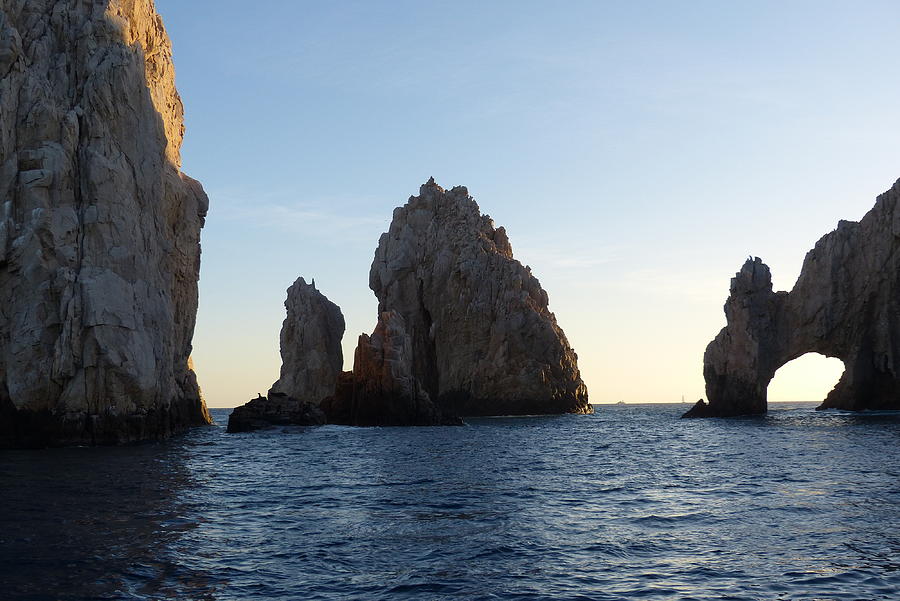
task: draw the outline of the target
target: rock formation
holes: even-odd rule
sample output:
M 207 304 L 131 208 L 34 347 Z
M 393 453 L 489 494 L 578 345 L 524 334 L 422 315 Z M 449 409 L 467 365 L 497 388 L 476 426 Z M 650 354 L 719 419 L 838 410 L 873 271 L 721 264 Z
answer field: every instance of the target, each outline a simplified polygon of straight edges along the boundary
M 276 393 L 270 392 L 268 396 L 261 396 L 233 410 L 229 417 L 227 432 L 232 433 L 245 432 L 268 428 L 274 426 L 309 426 L 322 425 L 326 423 L 326 416 L 317 405 L 294 398 L 282 393 Z
M 875 206 L 858 222 L 840 221 L 837 229 L 821 238 L 806 256 L 800 276 L 791 292 L 773 292 L 769 268 L 757 258 L 748 260 L 732 280 L 730 294 L 725 306 L 727 325 L 707 347 L 704 357 L 704 373 L 709 403 L 698 403 L 685 417 L 727 416 L 765 413 L 767 386 L 779 367 L 809 351 L 843 360 L 846 372 L 820 407 L 853 410 L 876 409 L 900 409 L 900 226 L 900 181 L 877 199 Z
M 325 418 L 318 406 L 323 399 L 333 395 L 342 372 L 343 360 L 341 345 L 345 324 L 340 308 L 316 289 L 315 283 L 309 284 L 301 277 L 288 289 L 285 304 L 287 314 L 280 335 L 280 345 L 282 364 L 279 380 L 272 385 L 267 397 L 260 397 L 235 410 L 229 417 L 228 432 L 246 431 L 274 425 L 315 425 L 324 422 Z
M 340 308 L 316 289 L 314 281 L 308 285 L 301 276 L 288 290 L 285 305 L 287 315 L 280 334 L 280 344 L 282 364 L 279 380 L 272 385 L 270 394 L 279 392 L 304 401 L 316 404 L 334 392 L 337 381 L 343 369 L 343 357 L 341 342 L 345 329 L 345 323 Z
M 453 416 L 445 414 L 434 403 L 413 373 L 412 351 L 412 341 L 399 314 L 392 312 L 380 314 L 376 328 L 371 337 L 365 334 L 360 336 L 355 353 L 353 371 L 344 375 L 334 396 L 325 400 L 321 405 L 331 423 L 359 426 L 406 426 L 457 425 L 462 422 Z
M 389 320 L 401 321 L 410 346 L 402 367 L 392 366 L 393 373 L 402 374 L 403 384 L 412 377 L 414 388 L 434 402 L 444 414 L 465 416 L 519 414 L 587 413 L 592 410 L 577 367 L 577 357 L 548 307 L 548 296 L 530 270 L 515 260 L 504 228 L 495 228 L 463 186 L 446 191 L 430 179 L 404 207 L 396 208 L 389 231 L 381 236 L 370 273 L 370 286 L 379 300 L 379 331 L 391 331 Z
M 463 186 L 445 192 L 431 178 L 405 206 L 396 209 L 388 232 L 382 235 L 370 273 L 370 286 L 379 300 L 379 320 L 372 335 L 360 335 L 352 371 L 338 375 L 340 352 L 337 322 L 344 331 L 339 309 L 300 280 L 289 292 L 288 313 L 281 336 L 283 362 L 280 380 L 272 388 L 293 397 L 291 409 L 300 421 L 309 419 L 296 408 L 301 404 L 319 405 L 330 423 L 363 426 L 459 425 L 461 416 L 524 414 L 592 413 L 577 366 L 577 358 L 548 308 L 548 296 L 530 270 L 514 259 L 504 228 L 495 229 Z M 244 407 L 234 419 L 255 422 L 250 427 L 284 423 L 286 399 L 272 406 L 263 396 Z M 272 411 L 273 419 L 265 420 L 266 411 Z
M 182 104 L 175 88 L 170 44 L 152 0 L 73 2 L 66 0 L 3 0 L 0 4 L 0 328 L 0 446 L 115 443 L 163 437 L 191 425 L 210 423 L 189 360 L 196 313 L 200 255 L 199 236 L 209 202 L 199 183 L 181 174 L 179 151 L 183 134 Z

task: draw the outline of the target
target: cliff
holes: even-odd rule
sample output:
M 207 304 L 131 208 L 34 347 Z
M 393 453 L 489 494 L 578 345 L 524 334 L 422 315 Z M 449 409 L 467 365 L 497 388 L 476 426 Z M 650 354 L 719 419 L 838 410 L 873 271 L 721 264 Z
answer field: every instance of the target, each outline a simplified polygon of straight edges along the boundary
M 379 319 L 372 335 L 360 335 L 351 372 L 337 373 L 341 358 L 339 341 L 344 325 L 339 309 L 309 286 L 294 284 L 287 299 L 288 316 L 281 333 L 283 363 L 280 378 L 268 396 L 256 399 L 232 413 L 228 430 L 237 431 L 287 423 L 310 426 L 322 417 L 305 407 L 321 410 L 329 423 L 363 426 L 461 425 L 461 416 L 529 414 L 592 413 L 577 365 L 577 357 L 548 307 L 548 296 L 529 269 L 514 259 L 504 228 L 495 228 L 462 186 L 446 192 L 431 179 L 405 206 L 396 209 L 388 232 L 381 237 L 370 272 L 370 286 L 379 300 Z M 282 398 L 273 400 L 273 392 L 282 393 Z
M 73 2 L 62 0 L 3 0 L 0 4 L 0 332 L 0 446 L 118 443 L 163 437 L 210 420 L 189 361 L 196 313 L 200 252 L 199 237 L 209 202 L 199 183 L 180 173 L 179 151 L 183 134 L 182 104 L 175 88 L 170 42 L 151 0 Z
M 809 351 L 843 360 L 845 372 L 820 407 L 850 410 L 881 409 L 900 409 L 900 234 L 900 180 L 891 189 L 879 196 L 874 207 L 858 222 L 841 221 L 836 229 L 820 239 L 805 258 L 800 275 L 791 292 L 773 292 L 769 268 L 757 258 L 748 260 L 732 280 L 730 294 L 725 306 L 727 325 L 707 347 L 704 357 L 704 373 L 709 403 L 698 403 L 686 417 L 724 416 L 765 413 L 767 386 L 779 367 Z

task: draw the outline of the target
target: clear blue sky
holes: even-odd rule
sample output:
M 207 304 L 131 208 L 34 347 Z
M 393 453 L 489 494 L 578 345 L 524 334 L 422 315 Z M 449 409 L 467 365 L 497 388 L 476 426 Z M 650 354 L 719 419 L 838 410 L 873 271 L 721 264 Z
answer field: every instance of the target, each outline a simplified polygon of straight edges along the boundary
M 508 229 L 517 258 L 533 267 L 574 347 L 593 402 L 692 400 L 704 396 L 701 364 L 704 347 L 723 325 L 729 279 L 751 253 L 771 265 L 777 288 L 791 288 L 805 252 L 841 218 L 858 219 L 900 175 L 900 61 L 900 4 L 889 2 L 426 2 L 349 2 L 156 0 L 174 45 L 178 86 L 186 107 L 185 172 L 202 181 L 212 201 L 203 243 L 200 311 L 194 346 L 199 378 L 211 406 L 233 406 L 266 389 L 279 376 L 278 340 L 286 288 L 300 275 L 315 279 L 321 290 L 342 307 L 349 326 L 344 345 L 348 369 L 357 334 L 373 329 L 377 304 L 366 282 L 373 251 L 395 208 L 432 175 L 442 186 L 466 185 L 486 213 Z M 818 401 L 840 372 L 813 365 L 780 395 Z

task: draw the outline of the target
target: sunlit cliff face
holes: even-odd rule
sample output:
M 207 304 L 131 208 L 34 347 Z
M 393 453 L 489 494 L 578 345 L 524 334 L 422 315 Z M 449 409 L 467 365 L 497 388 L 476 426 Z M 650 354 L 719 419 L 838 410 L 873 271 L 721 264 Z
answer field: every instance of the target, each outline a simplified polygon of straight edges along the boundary
M 110 443 L 159 438 L 209 419 L 189 362 L 198 298 L 200 235 L 209 202 L 200 184 L 179 171 L 179 150 L 183 136 L 182 105 L 175 88 L 170 42 L 151 0 L 74 3 L 62 0 L 0 2 L 0 162 L 0 318 L 0 444 L 21 445 Z

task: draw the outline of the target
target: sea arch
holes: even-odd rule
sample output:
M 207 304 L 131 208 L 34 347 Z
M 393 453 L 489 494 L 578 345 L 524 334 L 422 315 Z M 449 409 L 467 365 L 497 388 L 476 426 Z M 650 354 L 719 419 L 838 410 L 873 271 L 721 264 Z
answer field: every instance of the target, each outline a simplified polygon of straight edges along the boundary
M 821 403 L 833 389 L 845 370 L 843 362 L 836 358 L 830 358 L 815 352 L 809 352 L 784 364 L 775 373 L 767 388 L 767 404 L 775 402 L 816 402 Z
M 900 409 L 900 234 L 900 181 L 890 189 L 879 197 L 875 205 L 860 222 L 841 221 L 836 229 L 820 239 L 806 256 L 800 275 L 791 292 L 773 292 L 770 269 L 757 257 L 750 257 L 731 281 L 730 294 L 725 306 L 727 324 L 707 347 L 704 356 L 704 375 L 709 403 L 701 401 L 684 417 L 706 417 L 763 414 L 767 409 L 767 388 L 778 368 L 810 351 L 842 360 L 846 370 L 820 407 L 850 410 Z

